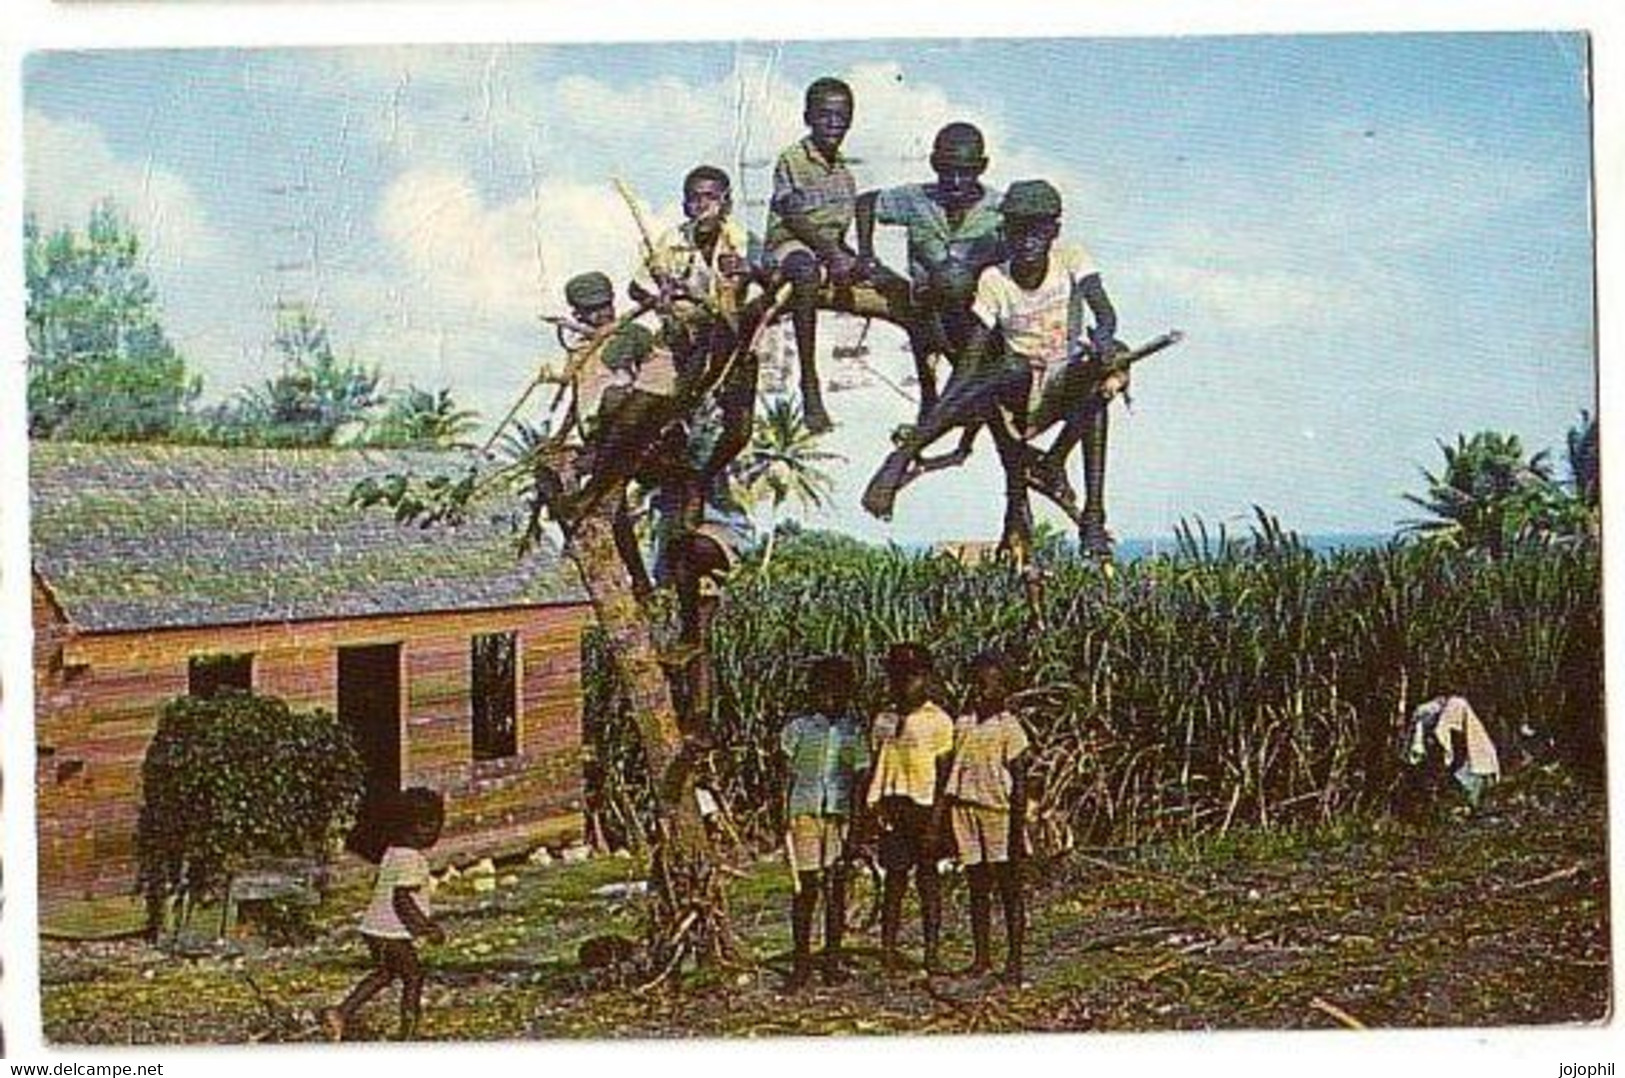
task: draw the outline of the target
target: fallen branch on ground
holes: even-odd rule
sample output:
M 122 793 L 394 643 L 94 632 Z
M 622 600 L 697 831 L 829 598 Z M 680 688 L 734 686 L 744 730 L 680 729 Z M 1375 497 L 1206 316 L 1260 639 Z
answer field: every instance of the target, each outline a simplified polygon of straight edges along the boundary
M 1584 865 L 1578 862 L 1568 868 L 1552 872 L 1537 878 L 1505 886 L 1502 890 L 1508 892 L 1514 892 L 1534 888 L 1578 875 Z
M 1315 997 L 1310 1000 L 1309 1006 L 1329 1016 L 1347 1028 L 1357 1030 L 1364 1030 L 1368 1028 L 1365 1024 L 1343 1009 L 1319 997 Z

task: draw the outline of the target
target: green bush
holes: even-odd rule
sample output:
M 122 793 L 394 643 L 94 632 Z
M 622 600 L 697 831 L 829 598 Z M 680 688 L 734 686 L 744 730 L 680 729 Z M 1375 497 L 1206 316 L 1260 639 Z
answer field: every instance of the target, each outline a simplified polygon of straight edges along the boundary
M 347 728 L 327 711 L 295 712 L 277 698 L 230 692 L 208 699 L 178 698 L 165 707 L 143 764 L 143 796 L 138 835 L 141 888 L 152 911 L 173 897 L 191 901 L 218 896 L 233 870 L 251 858 L 296 857 L 325 860 L 354 817 L 364 785 L 364 764 Z

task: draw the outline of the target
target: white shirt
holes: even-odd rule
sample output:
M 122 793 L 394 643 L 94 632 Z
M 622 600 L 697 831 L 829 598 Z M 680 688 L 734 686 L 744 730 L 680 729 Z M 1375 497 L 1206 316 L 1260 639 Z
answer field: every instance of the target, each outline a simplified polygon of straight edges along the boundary
M 1091 255 L 1080 244 L 1054 245 L 1050 251 L 1047 275 L 1036 289 L 1024 289 L 1009 276 L 1008 263 L 988 267 L 980 274 L 973 311 L 985 324 L 1001 331 L 1011 351 L 1028 359 L 1034 366 L 1057 367 L 1067 362 L 1071 331 L 1069 320 L 1073 290 L 1083 279 L 1100 272 Z
M 1459 696 L 1437 697 L 1419 706 L 1413 714 L 1413 727 L 1410 751 L 1413 762 L 1418 762 L 1425 757 L 1427 739 L 1431 734 L 1443 749 L 1446 761 L 1450 760 L 1452 735 L 1460 731 L 1465 741 L 1466 759 L 1456 773 L 1458 777 L 1477 775 L 1499 780 L 1500 770 L 1497 750 L 1487 730 L 1466 699 Z
M 362 918 L 361 932 L 366 935 L 386 939 L 412 939 L 412 933 L 401 920 L 394 908 L 394 895 L 397 888 L 411 888 L 417 905 L 427 918 L 430 914 L 428 887 L 430 872 L 428 861 L 421 851 L 410 847 L 391 846 L 387 848 L 380 863 L 371 901 Z

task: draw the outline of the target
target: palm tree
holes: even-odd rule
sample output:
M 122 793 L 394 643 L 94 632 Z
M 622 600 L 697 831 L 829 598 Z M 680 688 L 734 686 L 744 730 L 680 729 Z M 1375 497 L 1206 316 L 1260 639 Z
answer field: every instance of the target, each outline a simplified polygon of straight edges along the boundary
M 1569 430 L 1567 438 L 1567 459 L 1574 493 L 1587 508 L 1595 510 L 1600 504 L 1600 466 L 1598 417 L 1587 411 L 1582 411 L 1579 424 Z
M 1446 464 L 1438 474 L 1422 471 L 1428 487 L 1425 495 L 1405 494 L 1406 499 L 1431 514 L 1429 519 L 1406 522 L 1403 531 L 1462 549 L 1479 550 L 1498 558 L 1522 543 L 1544 542 L 1572 532 L 1573 500 L 1555 479 L 1546 450 L 1526 459 L 1518 436 L 1484 430 L 1471 436 L 1458 435 L 1455 447 L 1439 442 Z
M 757 415 L 750 443 L 729 468 L 729 478 L 747 506 L 767 504 L 772 512 L 763 564 L 764 568 L 771 560 L 779 512 L 786 502 L 792 500 L 805 509 L 823 507 L 833 490 L 833 480 L 819 465 L 841 459 L 840 455 L 819 447 L 821 435 L 810 430 L 800 407 L 787 399 L 779 399 Z
M 393 447 L 432 448 L 451 448 L 466 444 L 466 439 L 477 427 L 477 412 L 459 407 L 452 398 L 450 390 L 442 387 L 437 393 L 409 384 L 406 389 L 390 397 L 385 412 L 370 428 L 364 440 L 370 445 Z

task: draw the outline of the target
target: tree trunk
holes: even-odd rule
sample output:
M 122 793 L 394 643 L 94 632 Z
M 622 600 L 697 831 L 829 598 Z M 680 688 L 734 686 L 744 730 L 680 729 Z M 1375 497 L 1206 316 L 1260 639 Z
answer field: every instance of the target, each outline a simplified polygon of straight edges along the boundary
M 733 958 L 735 950 L 720 873 L 695 797 L 691 756 L 682 733 L 667 676 L 662 667 L 647 612 L 635 594 L 632 577 L 620 556 L 614 536 L 616 497 L 601 498 L 565 531 L 565 551 L 580 570 L 605 638 L 610 659 L 628 694 L 631 712 L 643 749 L 658 810 L 656 834 L 652 836 L 651 874 L 658 905 L 653 948 L 656 964 L 671 970 L 688 954 L 704 964 Z

